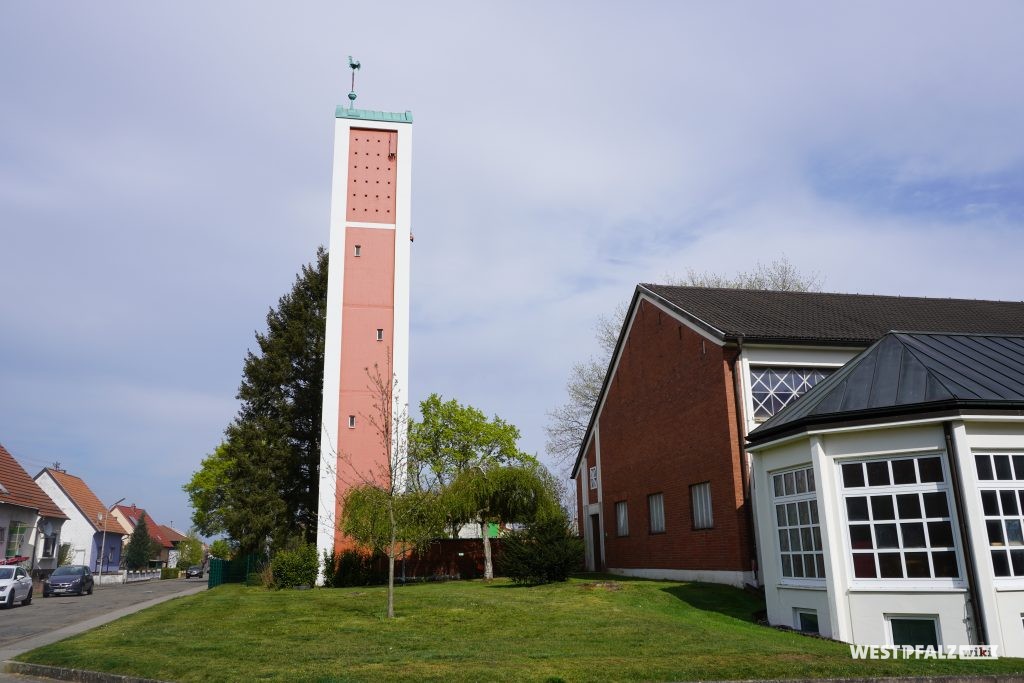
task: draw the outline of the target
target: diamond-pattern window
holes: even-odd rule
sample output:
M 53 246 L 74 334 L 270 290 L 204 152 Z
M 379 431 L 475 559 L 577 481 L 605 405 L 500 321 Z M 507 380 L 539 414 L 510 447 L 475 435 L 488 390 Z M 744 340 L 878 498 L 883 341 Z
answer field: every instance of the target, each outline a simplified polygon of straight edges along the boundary
M 797 368 L 755 367 L 751 370 L 751 384 L 755 420 L 766 420 L 778 412 L 794 399 L 804 394 L 816 384 L 832 373 L 833 369 L 823 368 Z

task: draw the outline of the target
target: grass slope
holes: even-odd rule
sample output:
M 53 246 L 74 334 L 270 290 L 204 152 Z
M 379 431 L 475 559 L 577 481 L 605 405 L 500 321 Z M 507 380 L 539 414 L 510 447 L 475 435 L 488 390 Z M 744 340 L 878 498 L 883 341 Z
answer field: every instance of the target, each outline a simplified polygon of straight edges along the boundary
M 567 681 L 670 680 L 917 675 L 1024 672 L 1024 660 L 1008 659 L 987 662 L 925 661 L 853 661 L 848 646 L 759 626 L 750 621 L 751 614 L 762 606 L 753 596 L 732 588 L 702 584 L 617 580 L 612 591 L 585 578 L 558 585 L 518 587 L 500 581 L 413 585 L 397 589 L 395 620 L 383 619 L 384 591 L 378 588 L 272 592 L 230 584 L 202 594 L 176 599 L 62 642 L 24 654 L 18 660 L 178 681 L 300 680 L 305 681 L 390 680 L 563 680 Z

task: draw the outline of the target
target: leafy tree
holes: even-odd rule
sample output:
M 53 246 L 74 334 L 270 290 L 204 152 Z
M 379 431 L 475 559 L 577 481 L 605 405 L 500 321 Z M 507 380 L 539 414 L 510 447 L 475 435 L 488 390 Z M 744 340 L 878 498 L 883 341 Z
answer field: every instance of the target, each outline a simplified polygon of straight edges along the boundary
M 192 519 L 196 529 L 206 537 L 227 532 L 226 517 L 230 516 L 229 501 L 225 495 L 228 487 L 229 475 L 233 462 L 233 458 L 227 443 L 222 443 L 202 461 L 200 468 L 183 487 L 189 498 L 193 511 Z
M 178 557 L 177 568 L 187 568 L 194 565 L 202 564 L 203 560 L 203 546 L 202 542 L 194 532 L 190 532 L 177 546 L 178 552 Z
M 142 514 L 132 533 L 123 553 L 125 565 L 131 570 L 137 570 L 147 567 L 151 558 L 155 555 L 154 546 L 159 547 L 149 534 L 145 514 Z
M 530 522 L 545 514 L 550 517 L 559 506 L 545 479 L 539 472 L 540 466 L 499 466 L 486 467 L 477 466 L 461 471 L 445 495 L 448 510 L 461 522 L 474 522 L 478 524 L 481 532 L 485 563 L 484 580 L 492 580 L 494 575 L 488 528 L 490 523 L 503 524 Z
M 595 326 L 595 335 L 600 351 L 599 356 L 574 364 L 570 370 L 566 388 L 568 396 L 566 402 L 548 412 L 547 437 L 546 450 L 561 467 L 571 466 L 577 456 L 610 363 L 627 310 L 626 304 L 619 304 L 612 314 L 599 317 Z M 730 276 L 690 269 L 684 278 L 667 277 L 667 285 L 786 291 L 819 291 L 823 279 L 816 273 L 801 273 L 784 255 L 766 264 L 759 262 L 752 271 L 742 271 Z
M 537 461 L 534 457 L 519 450 L 517 443 L 520 436 L 519 429 L 495 415 L 491 420 L 481 411 L 469 405 L 463 405 L 454 399 L 445 400 L 437 394 L 432 394 L 420 403 L 421 420 L 409 422 L 409 469 L 412 488 L 416 490 L 429 490 L 444 494 L 461 473 L 474 469 L 487 470 L 506 465 L 536 465 Z M 455 536 L 463 521 L 450 513 L 448 523 L 450 533 Z
M 246 551 L 283 547 L 287 540 L 299 535 L 307 541 L 315 541 L 318 509 L 317 489 L 320 446 L 328 254 L 320 247 L 313 263 L 303 266 L 292 287 L 266 315 L 267 331 L 256 334 L 257 350 L 248 352 L 237 397 L 242 403 L 238 414 L 225 433 L 225 441 L 210 455 L 184 487 L 194 508 L 193 523 L 204 534 L 226 533 Z
M 234 555 L 234 550 L 228 540 L 224 539 L 217 539 L 210 545 L 209 554 L 212 557 L 224 560 L 230 560 Z
M 341 531 L 366 551 L 384 553 L 388 560 L 387 617 L 394 618 L 394 583 L 396 559 L 438 536 L 443 526 L 443 516 L 434 491 L 407 491 L 405 484 L 408 451 L 404 429 L 394 429 L 395 425 L 407 426 L 408 419 L 397 391 L 397 381 L 389 372 L 389 380 L 383 377 L 376 364 L 373 371 L 367 371 L 373 396 L 373 414 L 366 416 L 377 437 L 385 465 L 375 472 L 359 472 L 352 466 L 353 473 L 361 481 L 345 493 L 342 504 Z

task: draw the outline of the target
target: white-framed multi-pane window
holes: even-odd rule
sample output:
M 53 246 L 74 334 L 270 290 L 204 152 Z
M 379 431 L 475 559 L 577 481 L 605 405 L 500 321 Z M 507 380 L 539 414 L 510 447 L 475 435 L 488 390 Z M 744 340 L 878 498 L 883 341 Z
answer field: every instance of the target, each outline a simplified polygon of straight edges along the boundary
M 595 466 L 589 468 L 589 488 L 595 491 L 598 487 L 598 468 Z
M 975 462 L 979 483 L 979 490 L 986 527 L 991 560 L 995 576 L 1001 578 L 1024 577 L 1024 454 L 1002 453 L 975 454 Z
M 778 412 L 794 399 L 804 394 L 820 381 L 832 373 L 835 369 L 818 367 L 750 367 L 751 394 L 754 419 L 758 421 L 766 420 Z
M 20 521 L 11 521 L 8 533 L 5 554 L 6 557 L 14 557 L 20 555 L 21 548 L 28 529 L 28 524 Z
M 629 532 L 628 519 L 628 506 L 626 501 L 620 501 L 615 504 L 617 536 L 628 536 Z
M 949 496 L 948 476 L 941 455 L 931 454 L 849 462 L 840 464 L 842 487 L 853 576 L 855 580 L 912 580 L 942 583 L 958 583 L 962 575 L 959 562 L 954 511 Z
M 825 578 L 825 568 L 816 495 L 816 487 L 813 467 L 806 466 L 797 469 L 775 473 L 771 475 L 781 567 L 782 580 L 820 580 Z
M 713 528 L 713 520 L 710 482 L 705 482 L 696 484 L 690 486 L 690 492 L 692 512 L 692 527 L 696 530 Z
M 664 498 L 662 493 L 648 495 L 649 521 L 649 532 L 653 534 L 665 532 Z

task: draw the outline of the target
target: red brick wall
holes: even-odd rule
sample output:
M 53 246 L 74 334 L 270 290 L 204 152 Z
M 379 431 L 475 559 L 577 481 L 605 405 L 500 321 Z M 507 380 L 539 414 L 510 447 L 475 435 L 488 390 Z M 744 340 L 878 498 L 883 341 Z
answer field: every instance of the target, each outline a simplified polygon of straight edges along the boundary
M 641 302 L 599 419 L 606 563 L 609 568 L 648 568 L 750 571 L 750 522 L 744 502 L 732 367 L 736 352 L 714 344 L 678 322 L 652 304 Z M 693 530 L 689 485 L 710 481 L 714 527 L 709 530 Z M 664 495 L 665 534 L 649 534 L 647 495 L 660 492 Z M 629 536 L 617 537 L 615 502 L 627 501 L 629 517 Z

